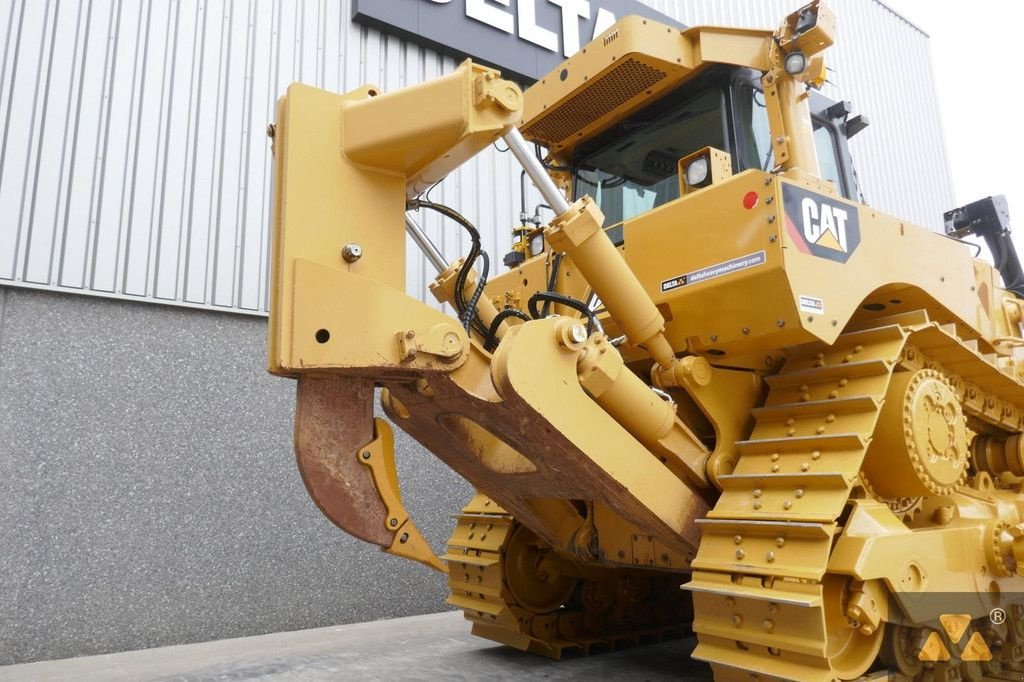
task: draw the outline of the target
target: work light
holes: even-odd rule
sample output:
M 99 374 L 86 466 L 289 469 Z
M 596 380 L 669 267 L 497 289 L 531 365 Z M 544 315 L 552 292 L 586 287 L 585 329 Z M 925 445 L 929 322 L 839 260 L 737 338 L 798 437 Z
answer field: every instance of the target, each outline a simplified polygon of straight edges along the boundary
M 805 55 L 801 51 L 797 50 L 787 55 L 784 61 L 784 67 L 786 72 L 790 75 L 795 76 L 803 72 L 807 65 L 807 60 Z
M 689 187 L 700 187 L 707 183 L 710 177 L 710 170 L 709 159 L 705 154 L 692 160 L 687 166 L 685 172 L 686 182 Z

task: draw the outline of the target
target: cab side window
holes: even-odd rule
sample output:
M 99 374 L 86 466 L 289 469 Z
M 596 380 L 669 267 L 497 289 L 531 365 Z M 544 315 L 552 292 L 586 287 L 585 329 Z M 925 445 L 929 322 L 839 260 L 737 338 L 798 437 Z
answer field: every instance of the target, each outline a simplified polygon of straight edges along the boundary
M 754 168 L 769 171 L 776 167 L 771 140 L 771 136 L 764 96 L 760 89 L 744 84 L 738 90 L 736 105 L 738 128 L 738 150 L 740 171 Z M 843 177 L 835 128 L 824 120 L 813 117 L 813 136 L 819 167 L 819 176 L 834 183 L 840 195 L 849 196 Z
M 843 183 L 839 155 L 834 128 L 814 118 L 813 123 L 813 134 L 819 168 L 819 176 L 823 179 L 833 182 L 838 192 L 843 196 L 847 195 L 846 189 Z

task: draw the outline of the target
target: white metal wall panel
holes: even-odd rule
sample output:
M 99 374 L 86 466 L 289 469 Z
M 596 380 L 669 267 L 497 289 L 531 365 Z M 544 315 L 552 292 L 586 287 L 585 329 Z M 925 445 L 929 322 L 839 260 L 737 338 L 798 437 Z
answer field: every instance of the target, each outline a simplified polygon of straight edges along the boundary
M 165 2 L 134 0 L 0 0 L 0 259 L 0 284 L 37 287 L 260 314 L 266 310 L 271 159 L 264 126 L 273 119 L 275 100 L 293 80 L 341 92 L 371 81 L 388 90 L 435 77 L 454 69 L 456 60 L 351 22 L 350 0 L 169 0 Z M 933 229 L 953 199 L 925 36 L 875 0 L 833 0 L 842 22 L 838 48 L 832 50 L 830 95 L 852 100 L 873 124 L 852 143 L 867 201 Z M 509 230 L 519 211 L 519 171 L 510 155 L 489 149 L 433 190 L 432 198 L 457 207 L 479 225 L 496 269 L 510 241 Z M 768 27 L 802 3 L 798 0 L 644 0 L 686 24 L 711 23 Z M 419 218 L 446 256 L 454 258 L 469 249 L 464 233 L 426 213 Z M 423 297 L 432 270 L 411 244 L 407 272 L 410 293 Z

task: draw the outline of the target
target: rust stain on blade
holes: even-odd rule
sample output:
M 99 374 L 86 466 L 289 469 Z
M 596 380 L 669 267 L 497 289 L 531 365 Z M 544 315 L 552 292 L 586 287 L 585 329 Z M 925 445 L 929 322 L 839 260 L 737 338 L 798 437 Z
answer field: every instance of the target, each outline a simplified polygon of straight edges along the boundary
M 303 374 L 298 378 L 295 426 L 295 445 L 298 468 L 309 494 L 323 514 L 344 531 L 365 541 L 385 547 L 391 546 L 394 535 L 385 528 L 386 509 L 376 489 L 370 470 L 358 462 L 359 449 L 373 440 L 373 407 L 374 387 L 371 379 L 327 375 L 315 376 Z

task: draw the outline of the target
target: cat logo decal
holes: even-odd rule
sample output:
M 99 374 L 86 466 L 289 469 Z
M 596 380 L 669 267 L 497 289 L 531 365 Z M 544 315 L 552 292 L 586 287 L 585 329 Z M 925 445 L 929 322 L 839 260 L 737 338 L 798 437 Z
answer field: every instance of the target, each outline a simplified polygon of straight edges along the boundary
M 783 183 L 783 201 L 785 216 L 785 226 L 792 240 L 801 252 L 842 263 L 846 262 L 858 247 L 861 240 L 857 207 L 842 203 L 829 197 Z

